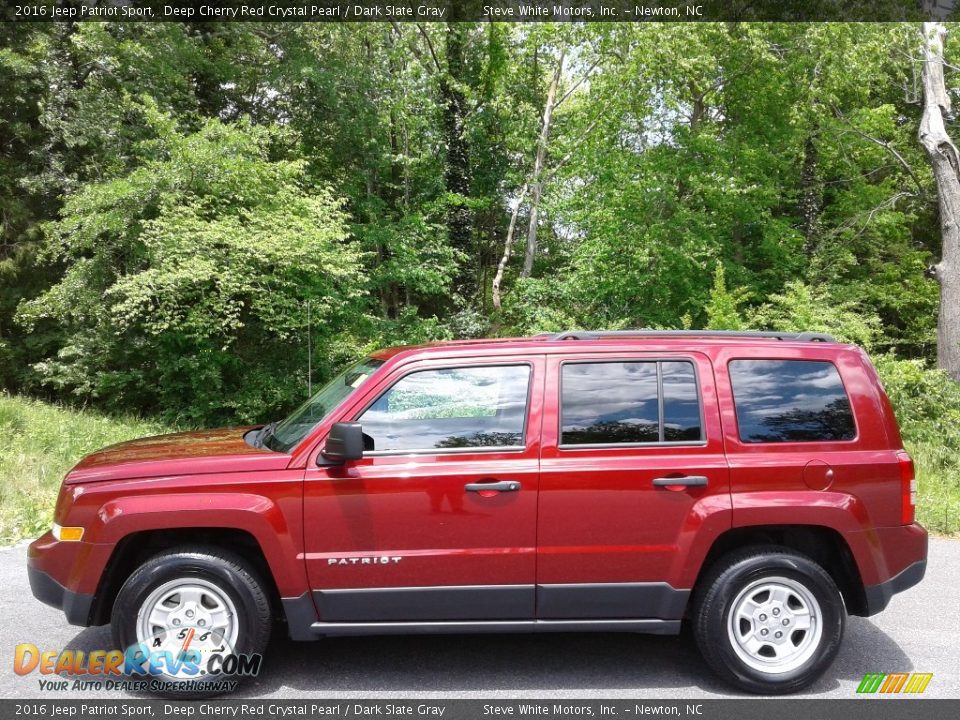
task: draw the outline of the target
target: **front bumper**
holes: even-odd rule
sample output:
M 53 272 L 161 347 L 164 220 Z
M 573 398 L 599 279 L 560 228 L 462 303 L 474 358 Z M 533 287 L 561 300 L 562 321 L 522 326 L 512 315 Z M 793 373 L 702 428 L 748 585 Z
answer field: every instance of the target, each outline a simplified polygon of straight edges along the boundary
M 28 576 L 31 590 L 35 598 L 46 604 L 61 610 L 65 613 L 68 622 L 73 625 L 84 626 L 90 626 L 91 610 L 93 605 L 94 595 L 74 592 L 62 586 L 48 574 L 32 566 L 28 566 Z
M 27 552 L 27 571 L 32 593 L 41 602 L 62 610 L 70 624 L 89 627 L 94 621 L 93 614 L 97 584 L 102 572 L 102 555 L 109 547 L 83 542 L 62 542 L 55 539 L 49 531 L 29 545 Z

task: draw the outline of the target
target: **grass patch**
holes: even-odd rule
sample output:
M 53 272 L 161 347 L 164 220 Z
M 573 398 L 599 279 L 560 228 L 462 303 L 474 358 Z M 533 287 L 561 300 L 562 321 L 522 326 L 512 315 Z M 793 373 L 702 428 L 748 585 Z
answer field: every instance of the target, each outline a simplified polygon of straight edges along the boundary
M 56 497 L 62 478 L 83 456 L 104 446 L 134 438 L 169 432 L 169 428 L 158 423 L 132 418 L 115 418 L 89 411 L 78 411 L 34 400 L 0 394 L 0 492 L 0 543 L 9 543 L 42 534 L 50 526 Z
M 929 531 L 946 535 L 960 534 L 960 385 L 944 373 L 930 368 L 919 360 L 899 360 L 882 355 L 873 358 L 897 415 L 906 450 L 910 453 L 915 463 L 918 485 L 917 518 Z
M 905 444 L 915 463 L 918 486 L 917 519 L 932 533 L 943 535 L 955 535 L 960 533 L 960 459 L 955 452 L 941 445 L 910 441 L 906 439 Z

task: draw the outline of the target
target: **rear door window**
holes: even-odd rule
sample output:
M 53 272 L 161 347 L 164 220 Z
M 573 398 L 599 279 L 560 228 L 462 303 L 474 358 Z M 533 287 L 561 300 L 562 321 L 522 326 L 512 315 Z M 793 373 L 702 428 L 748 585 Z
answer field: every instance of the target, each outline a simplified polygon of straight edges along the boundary
M 837 369 L 832 363 L 824 361 L 777 360 L 734 360 L 729 363 L 729 373 L 733 390 L 740 440 L 747 443 L 763 443 L 841 441 L 851 440 L 856 437 L 856 427 L 850 403 Z
M 661 362 L 663 409 L 663 441 L 668 442 L 697 441 L 702 440 L 700 399 L 693 365 L 689 362 Z
M 614 362 L 601 361 L 597 362 L 571 362 L 561 365 L 561 445 L 613 445 L 695 442 L 702 440 L 701 407 L 695 372 L 692 363 L 685 361 L 632 361 Z

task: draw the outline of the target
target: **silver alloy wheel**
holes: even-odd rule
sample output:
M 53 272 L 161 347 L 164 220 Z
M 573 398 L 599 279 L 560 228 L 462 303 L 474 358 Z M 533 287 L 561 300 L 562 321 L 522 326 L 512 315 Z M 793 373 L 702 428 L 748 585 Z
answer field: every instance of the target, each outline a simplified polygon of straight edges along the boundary
M 138 643 L 153 642 L 160 637 L 161 643 L 160 650 L 176 650 L 181 647 L 180 630 L 190 628 L 208 634 L 218 644 L 225 643 L 228 648 L 235 647 L 239 630 L 237 609 L 229 595 L 213 583 L 197 578 L 184 578 L 166 582 L 153 590 L 139 609 L 136 626 Z
M 757 580 L 741 590 L 730 607 L 727 626 L 730 643 L 737 656 L 750 668 L 766 674 L 777 675 L 789 672 L 803 665 L 815 654 L 821 642 L 823 623 L 820 605 L 810 590 L 795 580 L 778 576 Z

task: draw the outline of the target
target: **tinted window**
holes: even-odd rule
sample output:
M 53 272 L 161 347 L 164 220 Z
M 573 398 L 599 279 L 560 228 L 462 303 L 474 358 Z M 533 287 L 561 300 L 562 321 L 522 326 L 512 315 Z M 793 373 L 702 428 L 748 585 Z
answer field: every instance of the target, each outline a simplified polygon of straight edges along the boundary
M 830 362 L 804 361 L 736 360 L 728 365 L 733 388 L 740 438 L 745 442 L 837 441 L 854 439 L 856 432 L 851 407 L 836 367 Z
M 699 399 L 694 371 L 691 362 L 631 362 L 566 363 L 562 367 L 561 430 L 561 445 L 649 443 L 699 440 L 701 436 Z M 663 395 L 663 417 L 661 423 L 658 366 L 662 373 Z
M 701 439 L 701 419 L 699 397 L 693 365 L 688 362 L 661 362 L 662 374 L 664 429 L 664 440 L 668 442 L 685 441 L 697 441 Z
M 399 451 L 444 448 L 523 446 L 528 384 L 530 373 L 529 365 L 441 369 L 416 372 L 404 377 L 389 389 L 358 419 L 366 436 L 367 449 Z

